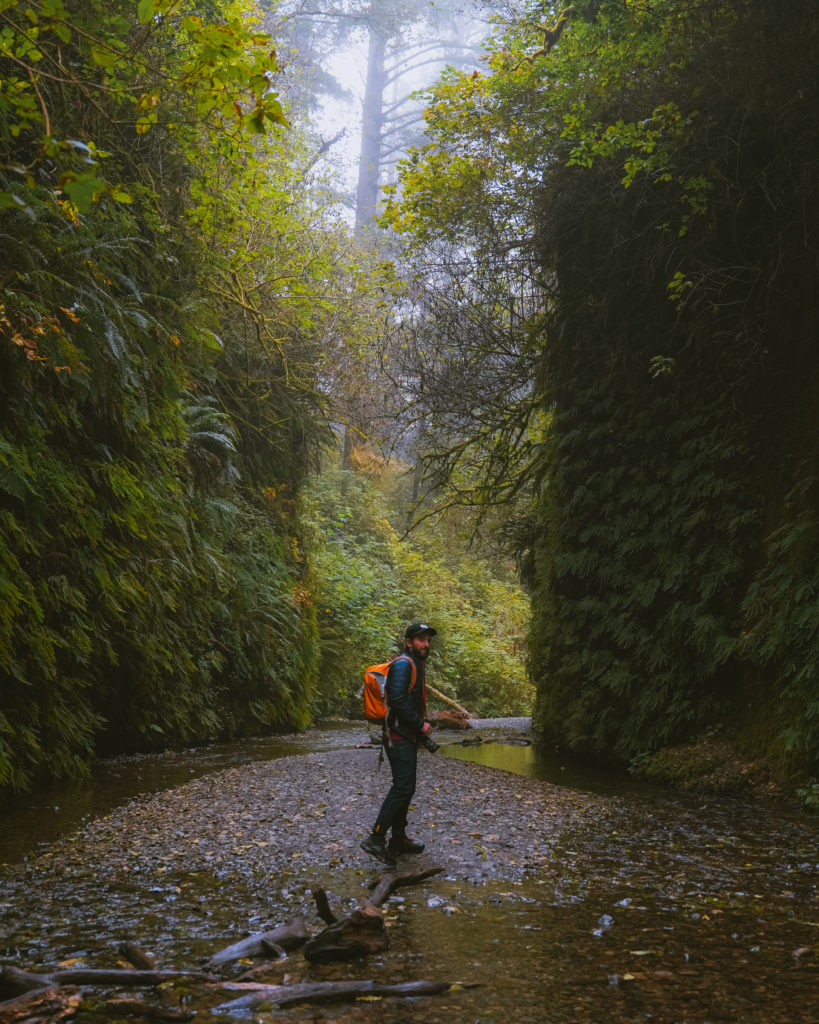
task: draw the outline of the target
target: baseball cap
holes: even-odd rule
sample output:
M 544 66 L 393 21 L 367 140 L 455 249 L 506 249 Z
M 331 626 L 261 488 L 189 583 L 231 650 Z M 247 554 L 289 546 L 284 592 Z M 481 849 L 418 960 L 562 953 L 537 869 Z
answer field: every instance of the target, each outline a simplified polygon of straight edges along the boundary
M 419 622 L 408 625 L 405 631 L 405 638 L 412 638 L 424 633 L 428 633 L 431 637 L 437 635 L 437 630 L 425 623 Z

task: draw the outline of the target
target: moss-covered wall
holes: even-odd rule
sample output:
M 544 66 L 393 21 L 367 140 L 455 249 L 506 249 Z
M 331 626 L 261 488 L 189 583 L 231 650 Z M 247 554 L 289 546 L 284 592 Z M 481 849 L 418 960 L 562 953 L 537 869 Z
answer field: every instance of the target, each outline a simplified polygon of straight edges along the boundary
M 545 402 L 554 415 L 541 478 L 531 654 L 539 692 L 536 720 L 541 730 L 573 747 L 625 759 L 722 725 L 749 754 L 769 756 L 789 778 L 817 772 L 819 744 L 819 492 L 817 476 L 819 200 L 815 172 L 819 162 L 819 103 L 815 73 L 819 48 L 816 26 L 793 5 L 758 4 L 753 15 L 741 3 L 723 4 L 712 35 L 677 74 L 641 78 L 619 113 L 629 122 L 669 104 L 689 120 L 668 145 L 663 175 L 648 170 L 623 187 L 623 153 L 603 154 L 586 167 L 557 162 L 547 172 L 539 209 L 543 264 L 556 269 L 557 310 L 543 365 Z M 702 202 L 694 211 L 689 194 L 698 188 Z M 602 124 L 609 123 L 613 111 L 599 109 Z

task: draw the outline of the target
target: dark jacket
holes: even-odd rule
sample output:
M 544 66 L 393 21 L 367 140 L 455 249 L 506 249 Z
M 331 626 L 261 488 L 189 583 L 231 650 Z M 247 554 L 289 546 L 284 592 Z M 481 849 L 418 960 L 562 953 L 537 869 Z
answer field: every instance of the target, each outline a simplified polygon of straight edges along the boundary
M 389 710 L 387 724 L 390 729 L 407 739 L 415 740 L 423 728 L 425 711 L 424 661 L 413 657 L 406 651 L 407 656 L 393 662 L 387 674 L 386 687 L 387 706 Z M 412 669 L 409 658 L 415 663 L 416 673 L 415 685 L 410 689 L 412 678 Z

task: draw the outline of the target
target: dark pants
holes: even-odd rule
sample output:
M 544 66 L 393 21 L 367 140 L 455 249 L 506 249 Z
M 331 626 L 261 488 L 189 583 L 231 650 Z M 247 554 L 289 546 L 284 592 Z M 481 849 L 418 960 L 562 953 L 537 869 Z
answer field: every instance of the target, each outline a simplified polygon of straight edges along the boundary
M 392 785 L 381 807 L 373 832 L 384 837 L 391 827 L 394 835 L 404 833 L 407 823 L 407 812 L 416 787 L 417 749 L 416 744 L 407 740 L 399 739 L 386 746 L 386 750 L 392 773 Z

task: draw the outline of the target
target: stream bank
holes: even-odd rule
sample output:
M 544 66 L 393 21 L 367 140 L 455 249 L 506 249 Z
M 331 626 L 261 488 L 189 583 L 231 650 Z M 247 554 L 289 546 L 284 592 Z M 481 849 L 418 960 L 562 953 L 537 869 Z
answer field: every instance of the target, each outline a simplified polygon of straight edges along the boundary
M 410 832 L 428 842 L 427 850 L 412 865 L 441 864 L 444 874 L 392 898 L 386 908 L 392 944 L 387 954 L 347 965 L 287 964 L 290 982 L 323 980 L 346 976 L 392 982 L 425 978 L 481 982 L 481 987 L 412 1003 L 413 1021 L 618 1022 L 645 1020 L 673 1022 L 747 1021 L 757 1024 L 819 1020 L 817 964 L 819 960 L 819 856 L 814 819 L 758 803 L 641 791 L 599 794 L 461 760 L 423 754 Z M 122 939 L 138 941 L 166 967 L 197 967 L 219 947 L 294 916 L 302 916 L 313 933 L 321 928 L 310 894 L 311 884 L 323 885 L 340 915 L 360 904 L 380 870 L 359 848 L 389 779 L 373 749 L 329 749 L 230 767 L 133 800 L 45 847 L 26 862 L 0 868 L 0 951 L 3 961 L 31 969 L 73 959 L 89 966 L 112 966 Z M 274 1010 L 253 1016 L 254 1020 L 406 1021 L 405 1000 L 324 1009 Z M 170 990 L 162 997 L 177 1002 L 191 994 Z M 77 1022 L 98 1019 L 83 1011 Z M 196 1006 L 208 1019 L 208 1002 Z

